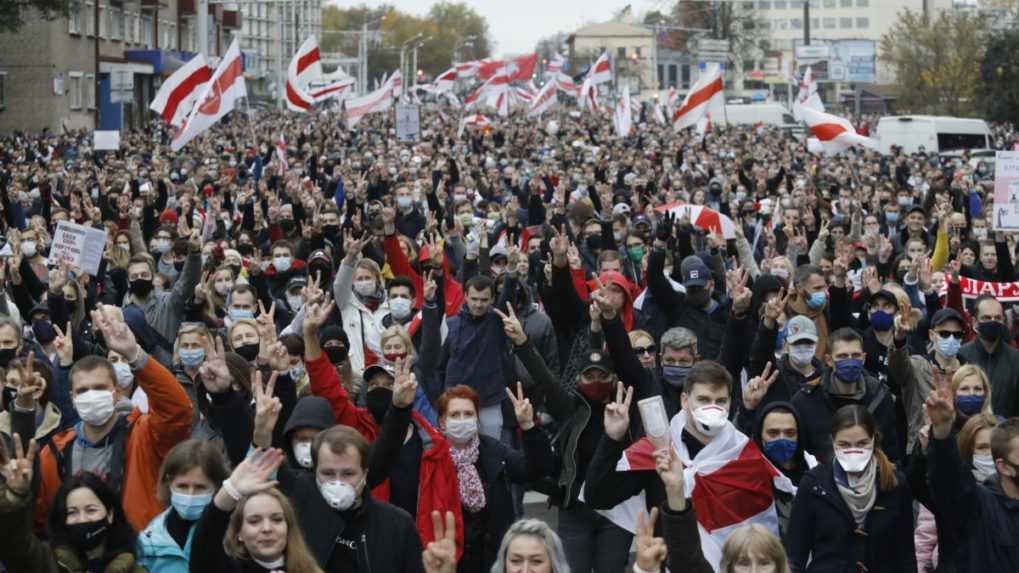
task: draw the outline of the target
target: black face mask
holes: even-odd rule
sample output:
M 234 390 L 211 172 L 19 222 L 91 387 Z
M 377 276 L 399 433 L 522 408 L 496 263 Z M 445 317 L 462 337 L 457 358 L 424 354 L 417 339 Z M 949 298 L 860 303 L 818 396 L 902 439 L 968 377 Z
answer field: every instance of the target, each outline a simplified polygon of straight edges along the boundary
M 288 233 L 294 229 L 295 225 L 295 221 L 292 219 L 281 219 L 279 224 L 282 230 L 286 233 Z
M 588 249 L 592 251 L 596 251 L 601 249 L 601 239 L 600 235 L 594 235 L 586 237 L 586 242 Z
M 694 308 L 701 309 L 708 305 L 710 298 L 710 293 L 705 287 L 692 287 L 687 289 L 686 300 L 688 305 Z
M 4 386 L 2 390 L 2 397 L 0 397 L 2 400 L 2 406 L 3 410 L 8 410 L 11 404 L 13 404 L 17 396 L 18 389 L 16 388 Z
M 241 265 L 228 265 L 231 270 L 235 278 L 240 276 L 241 270 L 242 270 Z
M 332 270 L 324 265 L 316 265 L 318 264 L 309 267 L 309 277 L 314 278 L 319 277 L 319 284 L 331 284 Z
M 235 353 L 236 353 L 249 362 L 254 362 L 258 355 L 260 346 L 259 344 L 244 344 L 234 349 Z
M 238 252 L 243 256 L 250 257 L 254 252 L 254 245 L 247 243 L 240 243 L 237 247 Z
M 333 240 L 339 236 L 340 231 L 340 227 L 337 225 L 324 225 L 322 228 L 323 234 L 327 239 Z
M 378 424 L 382 423 L 386 413 L 392 402 L 393 390 L 383 387 L 377 387 L 367 392 L 366 397 L 366 407 Z
M 185 263 L 185 261 L 174 261 L 173 265 L 176 271 L 180 272 L 183 268 Z
M 41 344 L 47 344 L 55 340 L 56 336 L 55 330 L 49 320 L 37 320 L 32 325 L 36 340 Z
M 0 367 L 7 367 L 12 360 L 16 358 L 17 354 L 17 348 L 12 348 L 10 349 L 0 349 Z
M 146 297 L 153 291 L 153 279 L 137 279 L 129 282 L 129 289 L 132 295 L 142 297 Z
M 73 524 L 67 526 L 70 544 L 75 548 L 81 551 L 89 551 L 96 548 L 104 542 L 110 523 L 104 518 L 97 521 Z
M 331 364 L 339 364 L 345 361 L 348 356 L 348 349 L 344 346 L 333 346 L 329 347 L 324 347 L 323 350 Z

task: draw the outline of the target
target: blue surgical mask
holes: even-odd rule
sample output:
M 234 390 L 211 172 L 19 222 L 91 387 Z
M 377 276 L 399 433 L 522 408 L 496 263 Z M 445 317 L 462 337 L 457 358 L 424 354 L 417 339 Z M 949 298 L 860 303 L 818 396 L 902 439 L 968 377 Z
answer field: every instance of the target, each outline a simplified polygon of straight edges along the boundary
M 181 518 L 187 521 L 195 521 L 200 518 L 204 510 L 214 498 L 212 493 L 196 495 L 189 495 L 171 491 L 171 505 Z
M 858 381 L 863 377 L 864 371 L 864 361 L 857 359 L 850 358 L 835 361 L 835 375 L 842 381 L 848 383 L 854 383 Z
M 954 358 L 960 349 L 961 345 L 961 340 L 952 336 L 945 338 L 937 338 L 935 345 L 936 351 L 947 358 Z
M 234 308 L 229 308 L 229 317 L 234 321 L 242 319 L 255 319 L 254 312 L 250 310 L 245 310 Z
M 664 378 L 669 385 L 676 388 L 682 387 L 686 379 L 691 367 L 681 366 L 663 366 L 662 369 Z
M 874 310 L 870 315 L 870 323 L 875 331 L 888 331 L 894 326 L 894 315 L 891 314 L 882 310 Z
M 956 400 L 956 407 L 961 413 L 967 416 L 972 416 L 982 410 L 985 401 L 985 397 L 981 395 L 959 395 Z
M 787 463 L 794 455 L 797 449 L 797 442 L 794 440 L 783 438 L 768 442 L 763 444 L 763 450 L 765 455 L 774 462 L 781 465 Z
M 899 212 L 885 212 L 885 218 L 886 222 L 893 225 L 896 224 L 899 218 Z
M 184 349 L 179 349 L 179 355 L 181 363 L 186 367 L 194 368 L 199 366 L 204 361 L 205 355 L 205 350 L 201 348 L 192 350 Z
M 823 307 L 827 300 L 827 294 L 824 290 L 819 292 L 813 293 L 807 299 L 806 303 L 808 307 L 815 310 Z

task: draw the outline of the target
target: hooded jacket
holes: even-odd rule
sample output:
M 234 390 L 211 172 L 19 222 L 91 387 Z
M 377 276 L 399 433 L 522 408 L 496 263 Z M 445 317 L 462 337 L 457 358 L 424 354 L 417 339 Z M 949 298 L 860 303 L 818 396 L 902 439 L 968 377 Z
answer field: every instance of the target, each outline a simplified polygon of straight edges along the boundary
M 380 337 L 384 329 L 383 318 L 391 312 L 385 300 L 382 278 L 380 274 L 375 277 L 380 301 L 376 309 L 372 310 L 362 302 L 352 289 L 355 266 L 344 260 L 337 271 L 333 288 L 333 294 L 336 305 L 343 318 L 343 327 L 348 337 L 348 358 L 354 371 L 362 371 L 382 355 L 380 344 Z
M 283 430 L 284 441 L 281 448 L 287 453 L 288 461 L 293 468 L 303 468 L 294 458 L 292 434 L 299 429 L 310 428 L 316 429 L 321 431 L 330 428 L 336 424 L 335 418 L 331 407 L 328 401 L 318 396 L 305 396 L 298 401 Z
M 763 427 L 764 421 L 768 414 L 777 410 L 792 415 L 796 422 L 797 429 L 803 428 L 800 417 L 792 403 L 781 401 L 776 401 L 758 409 L 751 437 L 764 455 L 768 457 L 765 451 L 763 440 Z M 768 458 L 774 466 L 791 480 L 793 484 L 798 486 L 802 477 L 810 467 L 801 440 L 797 439 L 797 449 L 790 460 L 793 465 L 792 469 L 787 468 L 773 460 Z M 779 521 L 779 530 L 784 542 L 792 510 L 794 494 L 782 490 L 774 487 L 776 509 Z

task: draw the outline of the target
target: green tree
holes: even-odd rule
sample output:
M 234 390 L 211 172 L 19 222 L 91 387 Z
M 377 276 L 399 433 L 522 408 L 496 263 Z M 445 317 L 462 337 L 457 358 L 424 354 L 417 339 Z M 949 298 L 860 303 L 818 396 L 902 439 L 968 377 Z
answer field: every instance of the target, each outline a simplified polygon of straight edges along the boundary
M 948 10 L 940 11 L 933 17 L 907 9 L 899 13 L 898 21 L 880 40 L 880 56 L 882 61 L 890 65 L 896 74 L 898 90 L 898 106 L 904 110 L 953 115 L 966 115 L 973 112 L 981 86 L 980 69 L 975 64 L 983 59 L 986 24 L 981 18 Z
M 40 15 L 45 19 L 50 20 L 68 15 L 70 0 L 0 0 L 0 33 L 10 33 L 17 32 L 24 23 L 26 15 Z
M 984 117 L 989 120 L 1019 124 L 1019 95 L 1014 88 L 1019 82 L 1019 30 L 1008 29 L 996 32 L 988 38 L 986 50 L 980 69 L 980 75 L 983 85 L 979 100 Z

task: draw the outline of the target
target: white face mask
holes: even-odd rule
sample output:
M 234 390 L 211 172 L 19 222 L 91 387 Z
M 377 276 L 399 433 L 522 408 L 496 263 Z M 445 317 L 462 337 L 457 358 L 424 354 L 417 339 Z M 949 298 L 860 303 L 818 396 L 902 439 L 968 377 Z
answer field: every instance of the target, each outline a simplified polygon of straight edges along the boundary
M 129 364 L 122 362 L 118 362 L 113 364 L 117 379 L 117 383 L 120 388 L 125 389 L 129 388 L 133 382 L 134 376 Z
M 812 361 L 816 352 L 816 344 L 810 345 L 790 345 L 789 350 L 789 357 L 793 365 L 800 367 L 804 367 L 812 363 Z
M 362 279 L 354 282 L 353 288 L 356 293 L 362 296 L 370 296 L 376 292 L 376 283 L 374 279 Z
M 478 422 L 476 418 L 466 418 L 468 419 L 450 420 L 446 420 L 444 432 L 452 441 L 459 443 L 465 443 L 471 441 L 478 433 Z
M 302 441 L 293 443 L 293 451 L 295 459 L 301 467 L 309 469 L 312 467 L 312 456 L 311 454 L 312 442 L 308 441 Z
M 21 251 L 24 256 L 29 257 L 34 257 L 37 253 L 37 245 L 35 241 L 25 241 L 21 243 Z
M 287 302 L 290 307 L 294 312 L 298 312 L 302 308 L 303 304 L 303 298 L 299 295 L 293 295 L 287 294 L 286 297 Z
M 873 456 L 873 447 L 867 448 L 859 448 L 835 449 L 835 455 L 839 463 L 846 472 L 853 473 L 863 472 L 867 467 Z
M 275 268 L 276 272 L 286 272 L 290 269 L 291 265 L 291 258 L 285 256 L 283 257 L 274 257 L 272 263 Z
M 216 293 L 225 298 L 229 294 L 233 287 L 233 285 L 229 283 L 218 283 L 214 286 Z
M 996 475 L 997 471 L 993 458 L 990 454 L 975 454 L 973 457 L 973 475 L 977 482 L 981 483 L 991 476 Z
M 319 483 L 318 486 L 321 494 L 329 506 L 337 510 L 342 511 L 350 509 L 354 504 L 357 498 L 357 492 L 354 486 L 338 480 L 334 480 L 324 483 Z
M 74 405 L 81 419 L 87 424 L 94 426 L 101 426 L 108 422 L 114 412 L 114 400 L 112 391 L 104 390 L 90 390 L 78 395 L 74 399 Z
M 713 437 L 721 432 L 728 422 L 728 410 L 719 405 L 709 404 L 694 409 L 692 417 L 697 429 L 706 436 Z
M 401 298 L 391 298 L 389 302 L 391 313 L 396 320 L 403 320 L 409 317 L 412 312 L 412 302 L 410 299 L 399 297 Z

